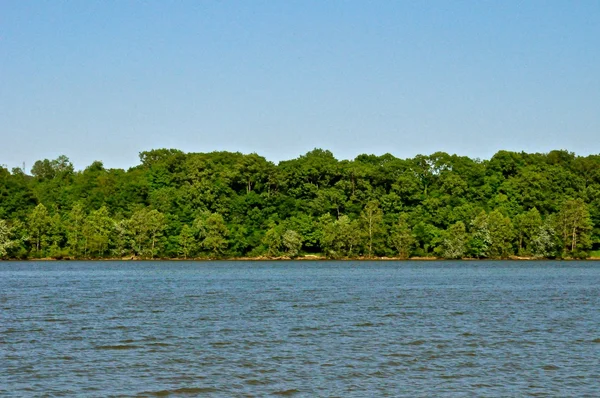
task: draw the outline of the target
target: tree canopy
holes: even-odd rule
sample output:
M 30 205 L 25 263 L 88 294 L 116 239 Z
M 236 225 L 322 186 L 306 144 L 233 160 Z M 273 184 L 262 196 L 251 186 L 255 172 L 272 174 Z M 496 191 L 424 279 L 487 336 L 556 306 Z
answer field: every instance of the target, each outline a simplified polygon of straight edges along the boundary
M 204 258 L 321 255 L 333 258 L 433 256 L 447 258 L 504 258 L 515 256 L 546 258 L 584 258 L 600 248 L 600 155 L 580 156 L 562 150 L 540 153 L 500 151 L 487 161 L 438 152 L 401 160 L 390 154 L 380 156 L 363 154 L 352 160 L 337 160 L 329 150 L 316 149 L 296 158 L 275 164 L 258 155 L 226 152 L 188 153 L 174 149 L 159 149 L 140 153 L 140 164 L 128 170 L 108 169 L 99 160 L 78 172 L 66 156 L 36 161 L 29 174 L 20 169 L 8 170 L 0 167 L 0 258 L 117 258 L 126 257 L 155 258 Z

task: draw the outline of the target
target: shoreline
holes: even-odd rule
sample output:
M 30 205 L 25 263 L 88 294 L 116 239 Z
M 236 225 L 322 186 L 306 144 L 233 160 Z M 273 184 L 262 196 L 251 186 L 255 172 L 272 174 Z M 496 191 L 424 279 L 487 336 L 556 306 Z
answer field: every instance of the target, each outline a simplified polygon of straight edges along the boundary
M 89 258 L 74 258 L 70 257 L 62 258 L 54 258 L 50 257 L 42 258 L 10 259 L 0 259 L 0 262 L 4 262 L 63 261 L 85 261 L 89 262 L 94 261 L 100 262 L 105 261 L 139 261 L 146 262 L 155 261 L 159 262 L 168 261 L 202 261 L 211 262 L 232 261 L 241 262 L 264 261 L 274 262 L 281 261 L 331 261 L 335 262 L 352 261 L 364 262 L 369 261 L 385 262 L 396 261 L 404 262 L 413 261 L 457 261 L 461 262 L 478 261 L 529 261 L 533 262 L 540 261 L 600 261 L 600 257 L 593 256 L 581 259 L 577 258 L 540 258 L 521 256 L 511 256 L 507 258 L 474 258 L 466 257 L 458 259 L 448 259 L 440 257 L 412 257 L 408 258 L 392 257 L 355 257 L 327 258 L 326 256 L 312 255 L 305 255 L 292 258 L 287 256 L 271 257 L 264 256 L 250 257 L 230 257 L 216 258 L 206 257 L 184 258 L 151 258 L 132 256 L 123 257 Z

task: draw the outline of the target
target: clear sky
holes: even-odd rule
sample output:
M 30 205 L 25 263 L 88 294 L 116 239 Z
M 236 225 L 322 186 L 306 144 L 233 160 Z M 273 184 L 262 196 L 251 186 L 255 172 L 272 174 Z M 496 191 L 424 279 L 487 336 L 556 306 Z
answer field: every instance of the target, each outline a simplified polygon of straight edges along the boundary
M 0 0 L 0 163 L 14 168 L 25 162 L 28 171 L 35 160 L 67 155 L 79 170 L 99 159 L 108 167 L 129 167 L 137 164 L 139 151 L 166 147 L 191 152 L 222 150 L 258 153 L 274 161 L 294 158 L 316 147 L 330 150 L 341 160 L 363 153 L 391 153 L 401 158 L 442 151 L 487 159 L 499 149 L 533 152 L 566 149 L 582 155 L 600 152 L 600 1 L 482 1 L 289 1 L 110 1 L 66 1 Z

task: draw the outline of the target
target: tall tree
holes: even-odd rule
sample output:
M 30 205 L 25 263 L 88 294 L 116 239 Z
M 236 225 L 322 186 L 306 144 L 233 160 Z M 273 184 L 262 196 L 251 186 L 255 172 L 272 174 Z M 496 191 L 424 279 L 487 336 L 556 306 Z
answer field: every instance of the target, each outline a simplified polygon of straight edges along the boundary
M 84 231 L 86 231 L 86 237 L 87 245 L 92 253 L 96 253 L 99 256 L 103 256 L 108 249 L 110 236 L 114 223 L 110 216 L 107 207 L 103 206 L 99 209 L 91 212 L 85 221 L 84 226 Z
M 262 241 L 266 248 L 266 252 L 268 256 L 273 257 L 277 257 L 281 255 L 282 245 L 283 226 L 271 222 L 270 228 L 266 231 Z
M 512 223 L 509 217 L 505 216 L 498 210 L 493 210 L 488 216 L 488 226 L 491 239 L 491 244 L 489 248 L 489 254 L 493 257 L 505 258 L 513 254 L 512 246 L 512 242 L 514 234 Z
M 406 260 L 410 255 L 413 246 L 415 242 L 415 239 L 407 220 L 408 218 L 405 213 L 401 213 L 398 217 L 398 221 L 392 228 L 388 243 L 397 251 L 399 257 Z
M 569 199 L 564 202 L 558 214 L 557 221 L 558 230 L 560 231 L 563 243 L 563 252 L 566 254 L 577 255 L 577 252 L 581 252 L 587 250 L 591 244 L 590 235 L 592 229 L 592 225 L 589 212 L 585 203 L 580 199 Z
M 130 227 L 131 223 L 129 219 L 122 219 L 124 220 L 115 221 L 112 228 L 113 232 L 111 237 L 112 239 L 113 250 L 113 254 L 120 257 L 127 255 L 131 255 L 131 251 L 133 248 L 135 252 L 136 245 L 135 241 L 132 237 L 133 233 Z
M 538 232 L 543 223 L 542 218 L 538 210 L 534 207 L 527 212 L 519 214 L 514 217 L 514 225 L 518 240 L 518 254 L 531 254 L 532 251 L 531 242 Z
M 178 237 L 179 253 L 183 255 L 185 260 L 196 251 L 197 244 L 196 239 L 196 233 L 195 229 L 187 224 L 184 224 Z
M 129 221 L 129 229 L 132 235 L 134 244 L 134 249 L 137 254 L 142 256 L 149 255 L 152 259 L 156 254 L 156 246 L 158 238 L 162 236 L 162 233 L 166 227 L 165 222 L 165 215 L 154 209 L 150 210 L 151 209 L 144 208 L 133 213 L 132 217 Z
M 68 254 L 67 250 L 63 249 L 63 242 L 65 239 L 65 229 L 61 218 L 57 210 L 54 214 L 50 217 L 50 226 L 48 232 L 47 241 L 49 246 L 48 255 L 54 258 L 61 258 Z
M 285 250 L 285 254 L 290 257 L 296 257 L 299 253 L 302 246 L 302 238 L 300 234 L 294 230 L 289 229 L 284 232 L 282 236 L 282 245 Z
M 12 238 L 12 233 L 13 231 L 11 226 L 9 226 L 6 220 L 0 219 L 0 258 L 4 258 L 8 255 L 8 250 L 16 245 L 17 242 Z
M 471 223 L 471 238 L 469 242 L 470 253 L 475 257 L 482 258 L 482 257 L 505 258 L 512 254 L 512 241 L 514 233 L 510 218 L 505 216 L 497 210 L 495 210 L 488 214 L 483 210 Z
M 194 224 L 199 232 L 199 237 L 201 240 L 201 247 L 205 250 L 209 251 L 213 256 L 218 257 L 223 255 L 228 245 L 228 241 L 227 239 L 229 232 L 222 215 L 217 213 L 206 213 L 197 219 Z
M 51 226 L 51 218 L 46 207 L 40 203 L 33 210 L 28 217 L 28 226 L 32 236 L 35 245 L 36 255 L 40 255 L 41 251 L 47 243 L 47 238 L 49 230 Z
M 157 241 L 162 235 L 166 227 L 166 219 L 164 214 L 152 208 L 147 214 L 147 226 L 150 239 L 151 257 L 155 256 L 157 251 L 156 249 Z
M 65 227 L 67 231 L 67 243 L 70 250 L 71 254 L 77 257 L 81 256 L 84 251 L 86 251 L 84 233 L 84 226 L 86 215 L 83 204 L 80 202 L 76 202 L 66 216 Z
M 466 228 L 463 222 L 459 221 L 449 227 L 448 231 L 445 231 L 443 241 L 441 247 L 441 253 L 444 258 L 453 259 L 460 259 L 465 255 L 466 249 L 467 237 Z
M 371 200 L 366 205 L 361 215 L 362 226 L 367 238 L 367 249 L 369 258 L 373 256 L 373 244 L 376 239 L 382 235 L 384 231 L 383 218 L 383 212 L 379 206 L 379 202 L 375 200 Z
M 356 220 L 352 220 L 346 215 L 342 215 L 338 220 L 334 220 L 328 215 L 322 219 L 322 229 L 321 244 L 327 255 L 331 257 L 349 257 L 355 254 L 355 251 L 361 240 L 361 229 Z
M 549 217 L 540 225 L 532 236 L 529 248 L 530 251 L 533 256 L 539 258 L 544 258 L 555 257 L 557 253 L 555 249 L 557 248 L 556 240 L 556 232 L 554 226 L 556 223 L 553 217 Z

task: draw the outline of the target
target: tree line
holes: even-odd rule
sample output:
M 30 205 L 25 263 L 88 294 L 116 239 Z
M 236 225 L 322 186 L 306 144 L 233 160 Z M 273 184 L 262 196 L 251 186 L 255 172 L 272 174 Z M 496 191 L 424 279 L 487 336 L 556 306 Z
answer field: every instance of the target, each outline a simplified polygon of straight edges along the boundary
M 105 168 L 99 160 L 77 172 L 66 156 L 37 161 L 28 175 L 24 170 L 0 168 L 0 259 L 47 258 L 201 258 L 325 256 L 331 258 L 379 257 L 506 258 L 513 256 L 544 258 L 586 258 L 600 248 L 600 155 L 580 156 L 562 150 L 538 153 L 500 151 L 487 161 L 439 152 L 403 160 L 390 155 L 361 155 L 352 160 L 338 160 L 328 150 L 316 149 L 300 157 L 275 164 L 258 155 L 226 152 L 188 153 L 173 149 L 158 149 L 140 153 L 140 164 L 127 170 Z

